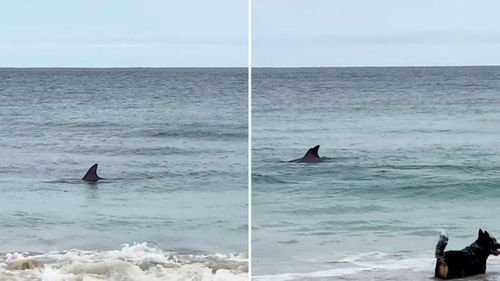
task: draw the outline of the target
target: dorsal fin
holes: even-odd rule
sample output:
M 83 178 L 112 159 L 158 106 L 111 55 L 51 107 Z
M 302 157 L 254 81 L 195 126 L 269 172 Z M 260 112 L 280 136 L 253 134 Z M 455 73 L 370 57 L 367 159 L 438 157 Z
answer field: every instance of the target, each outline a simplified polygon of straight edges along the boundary
M 321 145 L 316 145 L 316 146 L 309 149 L 304 156 L 304 158 L 309 157 L 316 158 L 320 158 L 318 153 L 320 146 Z
M 96 182 L 100 179 L 101 179 L 97 174 L 97 169 L 98 165 L 97 163 L 93 165 L 92 165 L 82 179 L 83 180 L 91 182 Z
M 302 163 L 317 163 L 321 161 L 321 159 L 319 156 L 318 151 L 320 147 L 320 145 L 316 145 L 315 147 L 310 148 L 302 158 L 296 159 L 289 162 Z

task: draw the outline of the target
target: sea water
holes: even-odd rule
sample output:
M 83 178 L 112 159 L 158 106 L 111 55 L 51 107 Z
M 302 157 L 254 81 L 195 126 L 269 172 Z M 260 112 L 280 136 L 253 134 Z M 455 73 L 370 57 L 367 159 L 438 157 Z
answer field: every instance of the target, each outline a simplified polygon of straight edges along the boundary
M 253 85 L 253 274 L 255 280 L 429 280 L 434 274 L 434 249 L 442 229 L 450 235 L 447 249 L 462 249 L 476 239 L 479 227 L 485 229 L 493 236 L 500 237 L 500 67 L 391 67 L 387 68 L 322 68 L 254 69 Z M 286 162 L 303 156 L 308 148 L 321 144 L 319 153 L 325 160 L 317 165 Z M 474 277 L 469 280 L 500 280 L 500 258 L 491 256 L 488 261 L 487 276 Z
M 244 280 L 247 275 L 247 76 L 246 69 L 155 69 L 0 69 L 0 280 Z M 104 178 L 95 185 L 80 180 L 93 163 L 99 163 L 98 175 Z

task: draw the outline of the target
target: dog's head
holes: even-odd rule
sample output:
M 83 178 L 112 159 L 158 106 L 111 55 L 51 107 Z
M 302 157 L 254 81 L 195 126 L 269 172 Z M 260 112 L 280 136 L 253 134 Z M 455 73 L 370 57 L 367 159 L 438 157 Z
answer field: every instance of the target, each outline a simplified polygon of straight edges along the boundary
M 500 254 L 500 244 L 496 241 L 497 240 L 493 237 L 486 231 L 483 232 L 482 229 L 479 229 L 478 234 L 477 244 L 482 248 L 489 252 L 489 253 L 494 255 L 496 256 Z

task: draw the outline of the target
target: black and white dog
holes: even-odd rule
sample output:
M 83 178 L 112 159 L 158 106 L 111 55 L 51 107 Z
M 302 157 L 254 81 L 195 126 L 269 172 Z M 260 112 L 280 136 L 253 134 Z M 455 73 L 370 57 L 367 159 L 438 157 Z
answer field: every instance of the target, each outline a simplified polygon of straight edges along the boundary
M 436 246 L 435 256 L 436 258 L 435 277 L 443 279 L 463 278 L 464 277 L 479 274 L 484 274 L 486 271 L 486 263 L 487 259 L 490 254 L 496 255 L 500 254 L 500 244 L 486 231 L 479 230 L 477 240 L 470 245 L 461 250 L 451 251 L 444 251 L 449 239 L 445 234 L 441 234 L 438 242 Z

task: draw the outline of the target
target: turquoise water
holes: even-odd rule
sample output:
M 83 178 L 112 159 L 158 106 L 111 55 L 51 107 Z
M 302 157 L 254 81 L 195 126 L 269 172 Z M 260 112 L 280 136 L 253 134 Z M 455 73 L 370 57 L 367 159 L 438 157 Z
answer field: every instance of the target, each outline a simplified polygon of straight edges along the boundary
M 245 275 L 247 244 L 247 69 L 0 69 L 0 276 L 14 280 L 82 280 L 83 276 L 106 280 L 180 280 L 203 276 L 204 280 L 241 278 Z M 99 163 L 98 175 L 106 179 L 94 185 L 79 180 L 93 163 Z M 28 271 L 18 270 L 26 260 L 33 261 Z M 210 273 L 213 267 L 222 268 L 221 276 Z M 175 262 L 166 259 L 166 255 L 176 255 Z M 115 263 L 123 260 L 130 261 L 118 267 Z M 23 257 L 12 254 L 27 251 Z M 86 265 L 97 264 L 98 269 Z
M 500 238 L 500 224 L 497 216 L 500 208 L 500 67 L 453 67 L 409 68 L 331 68 L 255 69 L 253 81 L 253 272 L 255 280 L 425 280 L 433 276 L 434 267 L 433 252 L 441 229 L 447 231 L 450 237 L 448 249 L 460 249 L 474 241 L 480 226 Z M 318 164 L 302 164 L 285 162 L 305 155 L 307 148 L 321 144 L 319 155 L 328 159 Z M 500 257 L 490 257 L 487 280 L 500 280 Z

